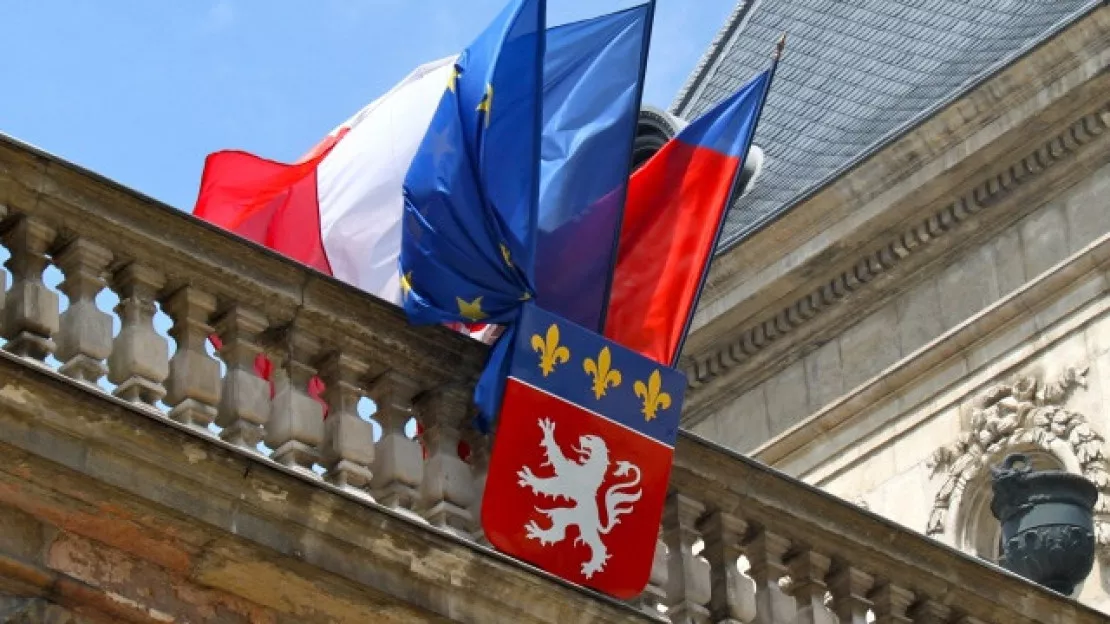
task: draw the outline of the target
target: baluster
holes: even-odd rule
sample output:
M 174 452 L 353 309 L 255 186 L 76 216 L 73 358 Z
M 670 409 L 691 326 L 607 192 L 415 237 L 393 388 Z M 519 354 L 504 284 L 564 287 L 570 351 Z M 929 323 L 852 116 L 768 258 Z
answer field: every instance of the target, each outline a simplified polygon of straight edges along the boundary
M 797 604 L 797 624 L 837 624 L 835 617 L 824 605 L 825 596 L 828 590 L 825 580 L 832 561 L 824 555 L 813 550 L 804 550 L 789 561 L 790 574 L 793 581 L 793 596 Z
M 69 297 L 69 306 L 61 316 L 61 327 L 58 335 L 57 356 L 62 363 L 59 370 L 63 374 L 79 381 L 95 385 L 107 372 L 106 358 L 112 354 L 112 316 L 96 307 L 95 298 L 107 285 L 104 277 L 113 256 L 107 248 L 86 239 L 76 239 L 71 242 L 53 258 L 65 276 L 58 288 Z
M 0 336 L 4 336 L 4 329 L 6 312 L 7 276 L 6 272 L 0 272 Z M 8 207 L 4 204 L 0 203 L 0 231 L 4 230 L 3 223 L 9 213 Z
M 474 531 L 471 536 L 476 542 L 489 546 L 488 542 L 481 527 L 481 511 L 488 471 L 492 440 L 496 429 L 496 423 L 494 423 L 489 434 L 483 434 L 473 426 L 467 426 L 463 432 L 463 437 L 470 450 L 468 461 L 473 477 L 473 490 L 475 494 L 475 499 L 468 509 L 471 516 L 474 520 Z M 467 422 L 471 421 L 474 415 L 474 407 L 468 407 L 466 416 Z
M 470 466 L 459 457 L 458 451 L 461 437 L 460 424 L 466 419 L 470 397 L 468 392 L 460 388 L 442 388 L 422 396 L 416 405 L 416 410 L 423 427 L 422 437 L 428 456 L 424 470 L 424 476 L 420 492 L 420 514 L 436 527 L 453 529 L 463 535 L 469 536 L 476 530 L 476 520 L 468 510 L 477 497 L 474 487 L 474 479 Z
M 370 367 L 364 361 L 337 352 L 328 356 L 319 368 L 325 385 L 324 396 L 329 406 L 328 415 L 325 421 L 325 437 L 321 455 L 321 464 L 326 470 L 325 479 L 340 487 L 347 488 L 369 497 L 364 490 L 373 476 L 368 466 L 374 461 L 375 451 L 372 423 L 360 419 L 356 407 L 362 395 L 358 381 L 364 377 Z
M 216 308 L 216 297 L 190 286 L 186 286 L 178 290 L 165 301 L 164 308 L 173 320 L 173 325 L 169 332 L 176 342 L 176 351 L 170 362 L 170 375 L 167 381 L 166 403 L 172 407 L 169 416 L 174 420 L 199 429 L 206 429 L 215 419 L 220 397 L 220 363 L 208 355 L 205 347 L 208 337 L 214 330 L 208 321 Z
M 52 337 L 59 331 L 59 297 L 42 282 L 43 273 L 49 263 L 46 252 L 57 234 L 54 229 L 34 218 L 23 217 L 5 234 L 5 241 L 10 252 L 10 257 L 5 265 L 12 272 L 13 282 L 5 305 L 4 338 L 9 339 L 4 348 L 13 354 L 42 361 L 55 351 L 56 346 Z
M 914 594 L 909 590 L 888 582 L 881 586 L 872 594 L 871 598 L 874 606 L 875 624 L 912 624 L 912 620 L 907 616 L 907 610 L 914 601 Z
M 715 510 L 703 523 L 701 530 L 705 544 L 703 555 L 710 564 L 712 572 L 711 598 L 709 608 L 714 622 L 753 622 L 756 616 L 755 590 L 750 581 L 739 572 L 737 563 L 742 554 L 741 544 L 748 530 L 748 524 L 743 520 L 731 514 Z
M 656 543 L 653 561 L 648 584 L 641 595 L 636 599 L 635 603 L 641 611 L 657 617 L 660 613 L 660 607 L 665 605 L 669 570 L 668 548 L 663 538 L 662 526 L 659 533 Z
M 948 624 L 952 616 L 952 609 L 945 605 L 930 599 L 926 599 L 916 606 L 911 613 L 911 619 L 916 624 Z
M 693 554 L 693 547 L 700 537 L 695 527 L 698 520 L 705 511 L 704 505 L 679 493 L 672 493 L 668 498 L 663 517 L 664 539 L 670 549 L 667 591 L 668 616 L 673 623 L 704 623 L 710 621 L 710 615 L 706 605 L 711 600 L 711 570 L 708 561 Z
M 844 565 L 831 578 L 830 587 L 833 598 L 833 609 L 843 624 L 867 624 L 867 612 L 873 605 L 866 597 L 868 593 L 874 584 L 874 579 L 869 575 L 849 565 Z
M 787 574 L 787 569 L 783 562 L 783 557 L 790 549 L 790 540 L 759 527 L 754 532 L 754 538 L 747 543 L 744 549 L 750 564 L 749 573 L 756 586 L 757 619 L 757 624 L 779 624 L 783 622 L 794 622 L 797 610 L 795 600 L 780 589 L 779 581 Z
M 163 383 L 169 374 L 168 356 L 168 345 L 165 339 L 157 334 L 153 325 L 153 317 L 157 310 L 155 304 L 157 294 L 164 284 L 164 277 L 157 270 L 132 262 L 114 274 L 112 281 L 120 299 L 116 311 L 121 319 L 121 330 L 114 342 L 109 362 L 109 380 L 117 386 L 113 394 L 128 401 L 154 406 L 166 393 Z
M 237 304 L 222 314 L 215 324 L 217 333 L 222 344 L 219 353 L 227 367 L 217 411 L 216 424 L 221 427 L 220 438 L 249 450 L 255 450 L 263 435 L 262 427 L 267 423 L 270 407 L 270 384 L 256 375 L 254 369 L 254 360 L 261 351 L 258 341 L 258 334 L 267 327 L 266 317 L 256 311 Z
M 423 453 L 418 442 L 406 436 L 404 430 L 406 423 L 412 416 L 412 400 L 418 389 L 414 381 L 391 371 L 378 376 L 368 389 L 368 393 L 377 405 L 376 419 L 382 427 L 382 435 L 376 447 L 372 471 L 371 489 L 378 502 L 391 507 L 402 509 L 412 509 L 418 498 L 418 493 L 423 477 Z
M 324 440 L 325 420 L 323 405 L 308 394 L 309 383 L 318 371 L 308 363 L 315 360 L 319 350 L 316 341 L 294 325 L 287 329 L 287 344 L 276 362 L 285 361 L 283 373 L 275 376 L 276 393 L 272 402 L 269 421 L 266 425 L 265 443 L 273 450 L 272 457 L 277 462 L 312 474 L 312 466 L 320 460 L 319 449 Z

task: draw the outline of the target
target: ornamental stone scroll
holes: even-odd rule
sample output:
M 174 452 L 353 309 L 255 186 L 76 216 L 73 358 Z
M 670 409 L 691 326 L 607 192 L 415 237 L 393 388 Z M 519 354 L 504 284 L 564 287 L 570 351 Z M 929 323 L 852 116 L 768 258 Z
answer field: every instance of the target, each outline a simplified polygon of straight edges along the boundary
M 1011 382 L 995 385 L 982 394 L 975 403 L 968 425 L 955 441 L 934 451 L 927 462 L 932 478 L 943 478 L 943 483 L 935 498 L 926 530 L 927 535 L 938 536 L 951 531 L 949 513 L 960 504 L 960 499 L 969 485 L 988 479 L 990 464 L 1003 454 L 1014 450 L 1039 449 L 1063 463 L 1068 471 L 1080 474 L 1093 483 L 1100 493 L 1094 509 L 1097 553 L 1102 560 L 1110 563 L 1110 463 L 1104 453 L 1104 437 L 1093 429 L 1085 416 L 1064 407 L 1076 388 L 1086 388 L 1087 367 L 1066 369 L 1058 379 L 1048 382 L 1035 375 L 1020 375 Z

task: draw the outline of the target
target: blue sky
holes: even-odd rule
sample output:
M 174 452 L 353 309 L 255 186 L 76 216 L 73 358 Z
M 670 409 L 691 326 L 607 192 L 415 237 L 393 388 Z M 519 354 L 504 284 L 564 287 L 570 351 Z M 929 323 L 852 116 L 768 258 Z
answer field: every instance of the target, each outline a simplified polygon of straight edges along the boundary
M 244 149 L 275 160 L 294 160 L 340 122 L 386 90 L 417 65 L 461 50 L 508 0 L 31 0 L 0 3 L 6 61 L 0 64 L 0 131 L 42 148 L 186 211 L 191 211 L 205 154 L 224 148 Z M 735 0 L 659 0 L 644 101 L 666 108 L 735 4 Z M 549 24 L 561 23 L 631 6 L 643 0 L 549 0 Z

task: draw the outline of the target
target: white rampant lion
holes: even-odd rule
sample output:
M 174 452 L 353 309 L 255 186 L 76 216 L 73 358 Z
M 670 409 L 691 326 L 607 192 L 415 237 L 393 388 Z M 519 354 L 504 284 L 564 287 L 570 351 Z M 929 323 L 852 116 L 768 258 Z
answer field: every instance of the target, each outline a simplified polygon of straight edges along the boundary
M 580 436 L 578 447 L 572 449 L 578 456 L 577 461 L 566 458 L 554 436 L 555 425 L 550 419 L 540 419 L 539 424 L 543 434 L 542 443 L 547 460 L 541 465 L 551 467 L 555 475 L 548 477 L 537 477 L 527 465 L 517 472 L 519 485 L 543 496 L 568 499 L 574 506 L 545 509 L 536 506 L 536 511 L 548 517 L 552 523 L 550 528 L 543 529 L 533 520 L 526 525 L 527 539 L 536 539 L 544 546 L 561 542 L 570 526 L 577 526 L 580 534 L 575 543 L 583 542 L 590 548 L 591 558 L 582 565 L 581 572 L 587 579 L 603 569 L 610 556 L 601 538 L 619 524 L 620 516 L 633 511 L 633 504 L 641 498 L 642 490 L 638 487 L 642 475 L 638 466 L 626 461 L 618 461 L 612 475 L 618 477 L 632 477 L 610 487 L 604 495 L 607 523 L 602 523 L 596 499 L 610 465 L 609 452 L 604 440 L 596 435 Z

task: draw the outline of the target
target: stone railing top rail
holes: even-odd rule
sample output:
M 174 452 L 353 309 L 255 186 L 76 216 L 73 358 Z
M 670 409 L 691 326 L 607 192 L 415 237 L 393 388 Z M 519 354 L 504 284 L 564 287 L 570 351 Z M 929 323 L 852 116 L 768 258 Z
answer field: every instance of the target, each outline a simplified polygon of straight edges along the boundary
M 51 252 L 79 236 L 111 248 L 114 268 L 136 260 L 148 264 L 164 274 L 163 292 L 172 292 L 186 285 L 199 287 L 218 298 L 218 309 L 233 303 L 247 303 L 265 314 L 271 328 L 295 322 L 322 341 L 349 349 L 365 359 L 381 363 L 411 379 L 420 381 L 424 389 L 455 381 L 470 382 L 478 375 L 487 350 L 483 345 L 441 327 L 411 327 L 400 309 L 335 279 L 288 260 L 278 254 L 100 176 L 13 139 L 0 134 L 0 177 L 5 187 L 0 202 L 13 210 L 32 211 L 58 231 Z
M 91 399 L 87 407 L 135 424 L 113 430 L 117 436 L 162 426 L 197 437 L 198 448 L 191 458 L 224 457 L 230 448 L 240 454 L 237 462 L 281 463 L 285 475 L 340 488 L 373 509 L 388 508 L 411 520 L 410 535 L 424 522 L 443 530 L 427 540 L 482 541 L 478 519 L 489 443 L 468 429 L 468 391 L 479 370 L 486 348 L 443 328 L 412 328 L 396 308 L 58 159 L 9 139 L 0 138 L 0 223 L 13 282 L 0 302 L 4 348 L 34 368 L 0 384 L 0 412 L 23 412 L 23 420 L 81 441 L 96 429 L 44 414 L 43 401 L 18 401 L 14 382 L 45 388 L 43 364 L 80 384 L 74 392 L 110 393 L 134 406 L 131 411 Z M 863 622 L 870 611 L 878 622 L 1049 624 L 1105 622 L 1105 616 L 701 439 L 684 433 L 679 440 L 668 502 L 650 585 L 636 604 L 645 612 L 675 621 L 828 621 L 834 612 L 842 621 Z M 32 455 L 42 445 L 14 428 L 0 431 L 0 443 Z M 118 295 L 119 333 L 96 299 L 109 291 Z M 42 278 L 52 264 L 62 272 L 66 307 Z M 266 379 L 252 365 L 262 352 L 282 370 Z M 155 328 L 155 313 L 168 314 L 175 350 Z M 355 406 L 362 398 L 373 398 L 376 433 Z M 377 590 L 405 597 L 394 579 L 379 578 Z M 204 342 L 213 331 L 222 339 L 217 358 Z M 439 613 L 467 619 L 447 598 Z M 316 373 L 323 379 L 323 395 L 310 387 Z M 0 364 L 10 372 L 15 360 L 6 356 Z
M 670 488 L 680 496 L 695 494 L 704 506 L 698 522 L 703 531 L 720 535 L 722 525 L 748 544 L 744 549 L 750 562 L 771 553 L 771 565 L 785 565 L 795 598 L 814 579 L 805 577 L 821 570 L 830 571 L 821 580 L 832 592 L 833 601 L 847 601 L 848 586 L 855 585 L 860 596 L 867 596 L 875 612 L 897 610 L 897 600 L 904 602 L 901 612 L 909 614 L 914 622 L 947 622 L 947 619 L 927 619 L 925 611 L 960 613 L 970 622 L 1105 622 L 1107 616 L 997 567 L 782 473 L 755 460 L 723 448 L 699 436 L 681 431 Z M 707 550 L 712 541 L 706 534 Z

